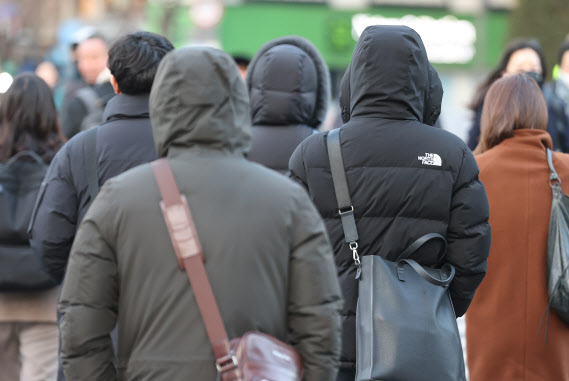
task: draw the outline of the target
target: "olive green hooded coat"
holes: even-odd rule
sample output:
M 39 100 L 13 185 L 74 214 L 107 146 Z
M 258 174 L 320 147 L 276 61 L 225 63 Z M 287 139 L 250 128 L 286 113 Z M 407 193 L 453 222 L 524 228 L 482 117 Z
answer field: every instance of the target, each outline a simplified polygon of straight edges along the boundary
M 206 267 L 229 337 L 238 337 L 251 330 L 261 331 L 290 342 L 299 352 L 304 362 L 306 381 L 335 380 L 340 344 L 340 318 L 341 298 L 332 253 L 322 221 L 305 192 L 298 186 L 284 177 L 245 159 L 244 154 L 249 146 L 251 126 L 247 91 L 231 58 L 220 50 L 203 48 L 182 48 L 168 54 L 160 65 L 151 94 L 150 110 L 157 153 L 168 157 L 181 192 L 187 197 L 204 251 Z M 213 353 L 186 274 L 179 269 L 159 204 L 161 198 L 150 164 L 145 164 L 106 182 L 80 226 L 72 251 L 60 301 L 63 367 L 68 381 L 91 380 L 214 381 L 217 375 Z M 113 356 L 109 334 L 118 321 L 119 329 L 117 369 L 113 365 Z

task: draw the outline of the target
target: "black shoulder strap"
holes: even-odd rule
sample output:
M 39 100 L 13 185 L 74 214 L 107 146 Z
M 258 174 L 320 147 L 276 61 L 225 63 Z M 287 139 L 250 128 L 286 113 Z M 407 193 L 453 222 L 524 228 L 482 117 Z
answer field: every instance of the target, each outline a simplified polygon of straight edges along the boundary
M 354 208 L 350 198 L 341 149 L 340 133 L 340 129 L 336 129 L 329 132 L 327 136 L 327 145 L 331 171 L 339 212 L 341 218 L 346 242 L 349 243 L 357 242 L 358 236 L 354 215 Z
M 85 131 L 84 148 L 84 155 L 86 166 L 86 171 L 88 183 L 88 191 L 91 198 L 91 202 L 93 201 L 98 193 L 99 189 L 99 172 L 97 156 L 96 152 L 97 148 L 97 128 L 93 128 Z

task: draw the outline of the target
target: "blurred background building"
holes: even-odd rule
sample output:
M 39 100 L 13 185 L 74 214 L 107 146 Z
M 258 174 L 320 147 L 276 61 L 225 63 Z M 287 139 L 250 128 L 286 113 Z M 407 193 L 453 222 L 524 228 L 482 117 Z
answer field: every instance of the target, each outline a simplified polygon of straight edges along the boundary
M 178 47 L 189 44 L 210 44 L 223 49 L 234 55 L 251 57 L 264 42 L 279 36 L 295 34 L 308 38 L 320 49 L 331 70 L 334 96 L 344 71 L 350 61 L 352 52 L 359 35 L 368 24 L 405 24 L 417 30 L 424 40 L 430 59 L 440 73 L 445 91 L 441 120 L 443 127 L 464 138 L 472 116 L 466 107 L 479 80 L 498 61 L 504 47 L 511 38 L 518 36 L 538 38 L 544 46 L 551 68 L 555 63 L 556 49 L 569 32 L 569 7 L 566 0 L 283 0 L 248 1 L 244 0 L 0 0 L 0 70 L 13 74 L 26 70 L 32 70 L 42 60 L 51 60 L 62 71 L 70 58 L 69 47 L 78 32 L 85 26 L 94 27 L 111 41 L 120 35 L 138 29 L 146 29 L 165 35 Z

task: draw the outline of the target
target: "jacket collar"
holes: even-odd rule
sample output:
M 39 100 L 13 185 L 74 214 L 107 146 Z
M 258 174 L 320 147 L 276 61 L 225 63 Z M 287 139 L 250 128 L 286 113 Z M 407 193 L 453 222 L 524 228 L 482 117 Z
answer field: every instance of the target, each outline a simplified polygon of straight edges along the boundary
M 542 148 L 544 150 L 548 148 L 552 149 L 552 141 L 551 137 L 548 132 L 544 130 L 532 129 L 519 129 L 514 131 L 514 137 L 507 139 L 501 143 L 510 144 L 520 144 Z
M 107 122 L 113 119 L 124 118 L 149 118 L 149 93 L 145 94 L 132 95 L 122 94 L 117 94 L 111 99 L 110 99 L 105 108 L 103 116 L 103 120 Z

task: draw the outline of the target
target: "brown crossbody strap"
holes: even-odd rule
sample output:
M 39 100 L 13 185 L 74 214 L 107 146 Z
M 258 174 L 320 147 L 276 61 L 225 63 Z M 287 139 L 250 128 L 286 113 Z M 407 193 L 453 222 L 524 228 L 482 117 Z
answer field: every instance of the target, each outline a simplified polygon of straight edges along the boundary
M 193 291 L 199 309 L 215 354 L 218 370 L 223 371 L 226 366 L 236 365 L 236 360 L 230 350 L 227 334 L 203 263 L 204 259 L 201 246 L 185 196 L 180 194 L 168 160 L 164 158 L 151 163 L 152 167 L 162 198 L 160 204 L 173 246 L 175 250 L 180 268 L 185 270 Z

